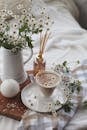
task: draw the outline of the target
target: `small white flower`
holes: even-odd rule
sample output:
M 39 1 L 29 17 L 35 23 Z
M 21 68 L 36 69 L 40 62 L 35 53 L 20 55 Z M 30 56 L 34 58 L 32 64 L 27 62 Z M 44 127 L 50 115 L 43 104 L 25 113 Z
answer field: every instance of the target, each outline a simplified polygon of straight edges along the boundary
M 7 11 L 8 10 L 5 9 L 1 10 L 1 14 L 2 12 L 3 14 L 7 12 Z
M 21 36 L 25 37 L 23 36 L 25 36 L 25 32 L 21 32 Z
M 14 53 L 17 51 L 16 48 L 13 48 L 11 51 Z
M 17 7 L 18 11 L 19 10 L 23 8 L 23 4 L 19 4 Z
M 3 25 L 3 24 L 1 21 L 0 25 L 0 29 Z
M 3 44 L 4 43 L 7 41 L 3 40 Z
M 13 28 L 17 29 L 18 27 L 19 26 L 15 23 L 13 26 Z
M 22 11 L 22 14 L 26 14 L 27 12 L 26 8 L 25 10 L 24 8 Z
M 8 12 L 7 10 L 8 15 L 13 15 L 13 13 L 10 9 Z

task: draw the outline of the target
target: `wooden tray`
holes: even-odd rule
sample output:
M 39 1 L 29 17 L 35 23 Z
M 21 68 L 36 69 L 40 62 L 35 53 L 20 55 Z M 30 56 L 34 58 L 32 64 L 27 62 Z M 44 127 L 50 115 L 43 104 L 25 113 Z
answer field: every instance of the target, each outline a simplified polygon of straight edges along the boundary
M 0 114 L 14 119 L 17 120 L 21 120 L 23 114 L 26 112 L 27 108 L 27 107 L 24 106 L 21 100 L 21 93 L 19 93 L 16 97 L 12 98 L 6 98 L 3 96 L 2 95 L 0 92 Z M 24 83 L 20 85 L 21 89 L 22 90 L 26 85 L 30 83 L 30 79 L 28 78 Z M 32 73 L 32 71 L 27 72 L 30 73 Z

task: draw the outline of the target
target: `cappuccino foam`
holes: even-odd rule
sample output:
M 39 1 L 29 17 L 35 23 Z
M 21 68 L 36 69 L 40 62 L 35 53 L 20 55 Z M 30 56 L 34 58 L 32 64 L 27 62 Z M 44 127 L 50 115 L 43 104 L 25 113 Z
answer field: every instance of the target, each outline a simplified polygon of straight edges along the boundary
M 37 77 L 37 80 L 40 85 L 46 88 L 50 88 L 54 86 L 59 80 L 59 76 L 53 73 L 45 72 L 44 73 L 40 73 Z

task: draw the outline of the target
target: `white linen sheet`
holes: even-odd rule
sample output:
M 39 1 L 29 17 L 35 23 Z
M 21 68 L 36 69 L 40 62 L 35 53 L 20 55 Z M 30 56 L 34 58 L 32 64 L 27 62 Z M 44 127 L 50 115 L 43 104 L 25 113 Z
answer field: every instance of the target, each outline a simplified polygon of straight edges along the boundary
M 60 63 L 66 60 L 72 63 L 77 60 L 80 60 L 81 62 L 86 59 L 87 59 L 87 31 L 81 28 L 77 21 L 74 19 L 78 18 L 79 12 L 77 8 L 72 0 L 33 0 L 33 2 L 34 6 L 33 11 L 35 14 L 37 6 L 43 7 L 45 6 L 47 12 L 54 21 L 55 22 L 51 29 L 52 35 L 47 44 L 46 48 L 45 57 L 47 65 L 47 68 L 50 68 L 55 63 Z M 16 130 L 19 123 L 20 122 L 1 116 L 0 117 L 0 130 Z M 87 120 L 84 115 L 87 113 L 87 111 L 83 112 L 83 114 L 81 118 L 79 120 L 78 114 L 71 124 L 68 126 L 66 130 L 76 130 L 80 123 L 83 124 L 80 126 L 83 126 L 87 124 Z M 34 58 L 38 51 L 38 47 L 39 43 L 38 36 L 34 36 L 35 41 L 34 50 L 34 55 L 30 62 L 25 66 L 25 70 L 27 70 L 32 69 L 33 63 Z M 0 73 L 1 75 L 2 62 L 2 58 L 1 60 L 2 54 L 0 50 Z M 28 54 L 29 53 L 25 51 L 24 56 L 25 54 L 24 58 L 26 58 Z M 85 120 L 85 124 L 80 120 Z M 36 15 L 38 14 L 38 18 L 39 16 L 39 12 L 37 12 Z M 9 4 L 10 1 L 9 0 L 7 4 Z M 11 5 L 13 9 L 14 6 L 12 5 Z M 22 0 L 22 2 L 26 2 Z M 15 0 L 16 3 L 17 0 Z M 80 115 L 81 117 L 81 112 Z M 11 2 L 13 3 L 13 1 Z M 14 4 L 15 6 L 15 2 Z M 21 0 L 20 1 L 21 3 Z

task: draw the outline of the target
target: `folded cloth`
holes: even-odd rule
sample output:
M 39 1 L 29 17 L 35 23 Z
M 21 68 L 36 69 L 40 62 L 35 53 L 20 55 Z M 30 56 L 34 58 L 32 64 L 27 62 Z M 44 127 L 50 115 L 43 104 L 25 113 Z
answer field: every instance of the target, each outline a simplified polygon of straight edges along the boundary
M 81 100 L 78 100 L 82 98 L 75 98 L 74 100 L 74 104 L 71 111 L 69 112 L 65 112 L 63 109 L 59 110 L 56 114 L 54 111 L 53 115 L 45 114 L 38 113 L 33 111 L 29 110 L 24 114 L 23 119 L 22 119 L 18 128 L 18 130 L 61 130 L 65 129 L 65 128 L 69 123 L 75 114 L 81 103 Z M 82 83 L 82 88 L 83 88 L 81 92 L 82 93 L 80 93 L 83 98 L 84 99 L 87 93 L 87 88 L 86 90 L 87 84 L 86 86 L 87 80 L 87 60 L 85 60 L 81 65 L 72 71 L 73 76 L 75 76 L 75 79 L 79 79 Z

